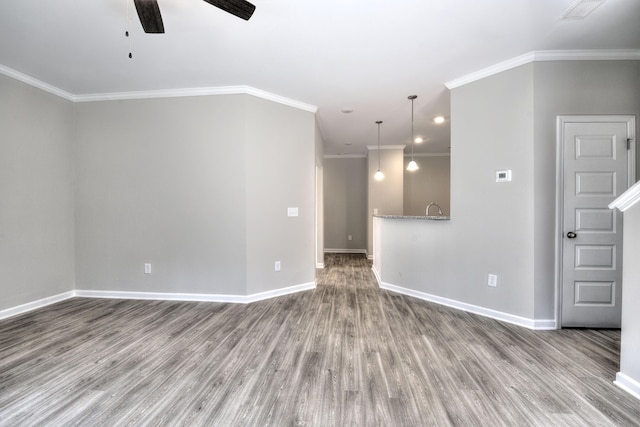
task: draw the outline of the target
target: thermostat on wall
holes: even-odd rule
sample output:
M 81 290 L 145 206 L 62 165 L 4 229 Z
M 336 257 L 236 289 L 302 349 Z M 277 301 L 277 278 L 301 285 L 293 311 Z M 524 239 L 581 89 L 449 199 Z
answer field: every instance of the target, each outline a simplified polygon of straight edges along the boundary
M 512 171 L 510 170 L 505 170 L 501 171 L 496 171 L 496 182 L 504 182 L 511 181 L 512 179 Z

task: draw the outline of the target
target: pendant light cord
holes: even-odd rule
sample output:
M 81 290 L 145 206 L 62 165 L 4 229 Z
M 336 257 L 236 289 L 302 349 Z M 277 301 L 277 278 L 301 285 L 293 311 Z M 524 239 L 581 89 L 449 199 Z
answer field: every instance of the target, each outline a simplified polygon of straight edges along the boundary
M 411 100 L 411 160 L 408 166 L 407 165 L 407 170 L 412 172 L 419 169 L 414 159 L 414 144 L 415 140 L 414 133 L 414 101 L 417 97 L 417 95 L 411 95 L 407 98 Z
M 412 158 L 412 162 L 414 159 L 414 99 L 415 99 L 412 95 L 411 100 L 411 142 Z
M 377 121 L 378 129 L 378 171 L 380 171 L 380 124 L 383 122 L 381 121 Z

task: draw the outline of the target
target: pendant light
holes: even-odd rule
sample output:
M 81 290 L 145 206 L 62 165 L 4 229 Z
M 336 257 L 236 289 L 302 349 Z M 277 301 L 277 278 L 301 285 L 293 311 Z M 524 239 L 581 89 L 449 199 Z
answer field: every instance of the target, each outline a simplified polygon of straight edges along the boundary
M 377 152 L 378 158 L 378 169 L 374 176 L 374 180 L 380 181 L 384 179 L 384 175 L 381 170 L 380 167 L 380 147 L 381 149 L 380 142 L 380 125 L 384 122 L 380 121 L 376 121 L 375 123 L 377 124 L 378 128 L 378 154 Z
M 408 165 L 407 168 L 408 171 L 415 171 L 419 169 L 417 164 L 414 159 L 414 147 L 413 149 L 414 141 L 414 101 L 417 97 L 417 95 L 411 95 L 407 98 L 411 100 L 411 160 Z

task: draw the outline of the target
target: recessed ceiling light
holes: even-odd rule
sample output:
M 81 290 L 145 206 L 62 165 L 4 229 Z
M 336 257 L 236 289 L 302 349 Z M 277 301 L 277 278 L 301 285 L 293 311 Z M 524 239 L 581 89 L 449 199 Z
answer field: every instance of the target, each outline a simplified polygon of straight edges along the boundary
M 590 14 L 599 6 L 605 1 L 603 0 L 579 0 L 563 13 L 560 19 L 563 20 L 569 20 L 584 19 Z
M 445 119 L 443 116 L 438 116 L 433 119 L 434 123 L 439 124 L 440 124 L 444 123 Z
M 423 142 L 423 138 L 421 137 L 416 137 L 414 141 L 416 143 L 421 143 Z
M 343 113 L 348 114 L 353 112 L 355 110 L 352 108 L 342 108 L 341 111 Z

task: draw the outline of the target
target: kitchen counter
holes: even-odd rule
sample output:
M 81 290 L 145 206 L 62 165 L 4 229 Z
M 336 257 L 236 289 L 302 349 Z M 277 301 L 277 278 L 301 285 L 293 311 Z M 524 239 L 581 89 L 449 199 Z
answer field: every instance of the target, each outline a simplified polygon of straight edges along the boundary
M 374 217 L 388 219 L 403 219 L 426 220 L 433 220 L 437 221 L 446 220 L 450 220 L 450 216 L 416 216 L 394 215 L 373 215 Z

